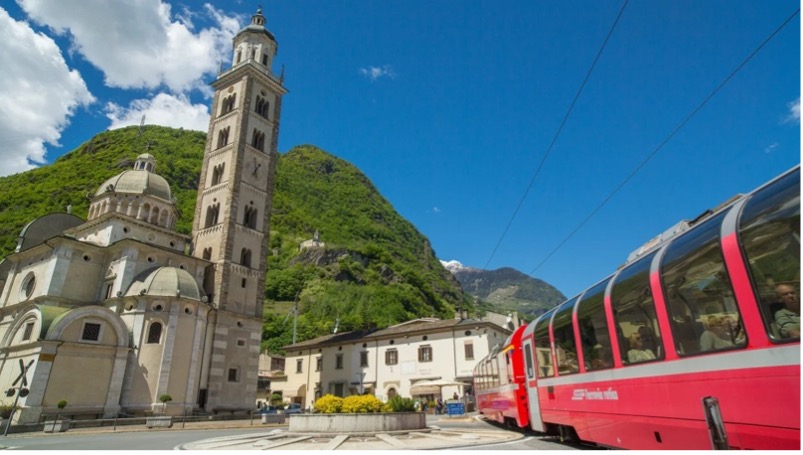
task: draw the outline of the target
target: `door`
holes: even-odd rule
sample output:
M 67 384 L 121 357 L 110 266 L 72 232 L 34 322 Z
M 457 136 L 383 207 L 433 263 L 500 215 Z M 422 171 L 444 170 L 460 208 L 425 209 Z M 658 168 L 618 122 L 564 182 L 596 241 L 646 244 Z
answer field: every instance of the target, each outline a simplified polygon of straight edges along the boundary
M 530 426 L 533 430 L 542 432 L 546 431 L 541 418 L 540 405 L 538 398 L 538 394 L 536 377 L 535 364 L 533 354 L 532 339 L 526 339 L 523 344 L 525 369 L 526 375 L 526 385 L 528 402 Z

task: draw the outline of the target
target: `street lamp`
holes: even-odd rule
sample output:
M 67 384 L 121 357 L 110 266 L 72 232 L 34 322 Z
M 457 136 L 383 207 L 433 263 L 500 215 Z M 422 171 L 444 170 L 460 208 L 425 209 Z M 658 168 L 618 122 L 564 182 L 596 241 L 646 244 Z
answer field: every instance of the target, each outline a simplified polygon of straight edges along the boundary
M 359 393 L 360 395 L 364 394 L 363 381 L 366 374 L 366 372 L 362 371 L 355 374 L 359 376 Z

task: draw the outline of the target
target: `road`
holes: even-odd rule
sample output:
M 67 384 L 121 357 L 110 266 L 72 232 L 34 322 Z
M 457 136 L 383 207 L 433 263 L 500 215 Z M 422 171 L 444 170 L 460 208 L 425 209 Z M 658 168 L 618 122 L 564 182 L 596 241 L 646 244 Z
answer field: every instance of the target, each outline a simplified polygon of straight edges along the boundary
M 4 438 L 0 437 L 0 445 L 8 449 L 31 450 L 170 450 L 183 445 L 190 445 L 198 441 L 227 437 L 267 434 L 271 431 L 286 430 L 287 425 L 247 426 L 247 421 L 241 428 L 214 428 L 147 430 L 142 427 L 131 429 L 126 428 L 113 431 L 106 429 L 94 431 L 80 430 L 72 430 L 58 434 L 32 433 L 12 434 Z M 578 448 L 561 444 L 554 439 L 529 435 L 514 441 L 498 444 L 461 447 L 456 450 L 574 450 Z M 447 416 L 431 416 L 427 417 L 427 425 L 441 429 L 468 433 L 487 430 L 502 431 L 503 429 L 483 421 L 460 419 L 451 419 Z

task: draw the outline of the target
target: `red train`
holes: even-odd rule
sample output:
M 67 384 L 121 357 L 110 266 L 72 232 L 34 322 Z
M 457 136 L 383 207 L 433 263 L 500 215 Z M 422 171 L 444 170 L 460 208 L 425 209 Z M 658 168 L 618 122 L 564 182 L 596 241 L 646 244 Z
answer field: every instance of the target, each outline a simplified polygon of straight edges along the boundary
M 610 447 L 633 449 L 800 449 L 800 170 L 799 165 L 751 193 L 733 199 L 691 221 L 683 221 L 634 252 L 616 272 L 517 331 L 479 363 L 474 371 L 475 393 L 479 411 L 500 422 Z

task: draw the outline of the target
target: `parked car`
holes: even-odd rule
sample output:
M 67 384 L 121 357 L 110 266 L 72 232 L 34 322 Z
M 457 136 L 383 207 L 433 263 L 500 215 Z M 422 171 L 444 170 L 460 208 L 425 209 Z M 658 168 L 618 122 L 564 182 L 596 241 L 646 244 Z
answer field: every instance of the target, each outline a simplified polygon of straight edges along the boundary
M 303 410 L 300 403 L 291 403 L 285 408 L 284 413 L 287 414 L 296 414 L 303 413 Z
M 277 414 L 281 412 L 282 412 L 282 408 L 283 407 L 279 406 L 267 405 L 269 406 L 264 406 L 256 412 L 258 413 L 256 414 Z

